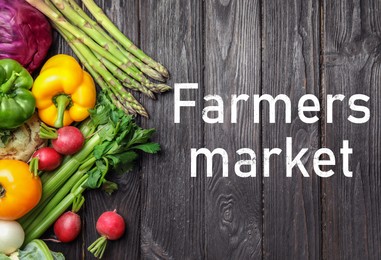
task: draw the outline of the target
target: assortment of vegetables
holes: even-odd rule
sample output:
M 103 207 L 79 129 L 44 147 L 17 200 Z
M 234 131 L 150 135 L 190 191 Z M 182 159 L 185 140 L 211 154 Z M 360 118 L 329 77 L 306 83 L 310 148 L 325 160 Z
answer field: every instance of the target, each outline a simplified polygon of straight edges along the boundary
M 53 225 L 56 238 L 61 242 L 74 241 L 81 231 L 81 218 L 78 213 L 85 201 L 84 192 L 89 189 L 101 189 L 110 194 L 118 189 L 118 185 L 108 180 L 108 173 L 122 164 L 127 173 L 140 153 L 157 153 L 160 149 L 159 144 L 148 141 L 156 130 L 140 128 L 134 121 L 134 116 L 138 114 L 149 117 L 146 111 L 129 90 L 139 91 L 154 99 L 156 94 L 172 89 L 164 83 L 169 75 L 167 70 L 137 47 L 115 26 L 92 0 L 81 0 L 94 17 L 95 21 L 73 0 L 0 0 L 0 53 L 0 259 L 65 259 L 62 254 L 50 251 L 45 243 L 40 238 Z M 108 240 L 116 240 L 122 237 L 126 228 L 123 217 L 114 211 L 104 212 L 98 219 L 96 229 L 101 236 L 87 250 L 102 259 Z M 41 68 L 52 41 L 50 24 L 45 16 L 50 19 L 53 26 L 67 41 L 82 64 L 73 57 L 65 54 L 58 54 L 50 57 Z M 30 73 L 41 67 L 40 73 L 33 79 Z M 95 82 L 102 90 L 97 93 Z
M 77 56 L 101 88 L 106 91 L 115 105 L 120 108 L 131 114 L 138 114 L 148 117 L 146 110 L 127 89 L 133 90 L 143 93 L 151 98 L 155 98 L 154 93 L 159 93 L 167 91 L 172 88 L 167 85 L 163 84 L 169 76 L 167 69 L 151 58 L 141 50 L 130 40 L 110 21 L 101 8 L 96 5 L 93 0 L 82 0 L 82 2 L 95 19 L 94 21 L 78 4 L 75 0 L 26 0 L 49 18 L 55 28 L 66 40 Z M 161 82 L 156 84 L 148 78 Z
M 27 3 L 25 0 L 0 0 L 0 59 L 10 58 L 17 61 L 31 73 L 41 66 L 45 58 L 52 43 L 52 29 L 50 24 L 46 17 L 40 12 Z
M 156 143 L 150 143 L 149 139 L 155 131 L 154 129 L 142 129 L 135 123 L 132 116 L 126 114 L 121 110 L 114 106 L 108 96 L 101 92 L 98 95 L 98 101 L 96 107 L 90 111 L 90 118 L 80 124 L 79 128 L 87 140 L 82 149 L 76 154 L 66 157 L 61 166 L 51 173 L 42 175 L 43 191 L 40 203 L 28 214 L 19 220 L 26 233 L 26 243 L 41 236 L 55 221 L 58 217 L 62 214 L 77 200 L 82 201 L 83 199 L 82 195 L 85 190 L 106 187 L 108 192 L 112 192 L 117 186 L 111 184 L 106 178 L 109 170 L 123 164 L 126 166 L 132 166 L 133 162 L 137 157 L 137 151 L 141 151 L 149 153 L 155 153 L 160 150 L 160 146 Z

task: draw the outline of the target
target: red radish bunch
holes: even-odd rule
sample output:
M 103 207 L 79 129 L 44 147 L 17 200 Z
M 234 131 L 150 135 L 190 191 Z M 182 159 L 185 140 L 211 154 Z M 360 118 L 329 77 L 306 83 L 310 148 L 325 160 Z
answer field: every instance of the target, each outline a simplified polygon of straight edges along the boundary
M 54 225 L 54 232 L 58 240 L 62 242 L 70 242 L 74 240 L 79 234 L 81 229 L 81 220 L 79 215 L 71 211 L 68 211 L 59 217 L 56 221 Z
M 32 155 L 32 158 L 38 157 L 38 170 L 45 171 L 51 171 L 57 168 L 61 163 L 62 159 L 62 155 L 71 155 L 77 153 L 83 147 L 85 140 L 84 136 L 79 129 L 73 126 L 66 126 L 61 128 L 57 130 L 53 128 L 47 127 L 46 125 L 42 125 L 40 131 L 40 137 L 44 139 L 51 139 L 52 147 L 45 147 L 38 150 Z
M 50 147 L 43 147 L 34 152 L 34 153 L 31 158 L 38 158 L 38 170 L 45 171 L 51 171 L 55 169 L 61 164 L 62 158 L 61 154 L 60 154 L 54 149 Z
M 79 129 L 73 126 L 66 126 L 59 129 L 58 128 L 57 134 L 57 138 L 56 138 L 51 141 L 52 143 L 53 148 L 59 153 L 65 155 L 71 155 L 79 151 L 82 147 L 85 141 L 85 139 L 83 135 Z
M 98 258 L 102 258 L 104 252 L 107 244 L 107 240 L 116 240 L 122 237 L 125 231 L 125 223 L 123 217 L 121 216 L 115 211 L 107 211 L 102 214 L 98 219 L 96 224 L 96 228 L 97 232 L 102 236 L 95 241 L 95 242 L 88 247 L 89 251 L 94 254 L 94 256 Z

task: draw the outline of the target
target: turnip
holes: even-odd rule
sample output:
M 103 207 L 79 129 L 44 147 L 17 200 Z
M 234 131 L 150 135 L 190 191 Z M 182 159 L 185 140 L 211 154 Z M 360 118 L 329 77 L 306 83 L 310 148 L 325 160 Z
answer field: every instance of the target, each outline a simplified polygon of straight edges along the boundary
M 59 129 L 58 128 L 57 134 L 57 138 L 52 140 L 52 145 L 55 150 L 61 154 L 66 155 L 71 155 L 77 152 L 82 148 L 85 141 L 85 139 L 83 135 L 79 129 L 73 126 L 66 126 Z
M 107 211 L 101 214 L 101 215 L 98 219 L 96 224 L 96 228 L 97 232 L 102 236 L 97 239 L 94 243 L 89 246 L 88 249 L 91 253 L 93 253 L 95 257 L 102 258 L 104 252 L 107 244 L 107 240 L 116 240 L 122 237 L 125 231 L 125 223 L 123 217 L 121 216 L 115 211 Z
M 70 242 L 76 239 L 80 232 L 81 228 L 81 219 L 79 215 L 71 211 L 68 211 L 60 216 L 56 221 L 54 225 L 54 232 L 58 240 L 62 242 Z
M 57 168 L 61 164 L 62 158 L 61 154 L 60 154 L 54 149 L 50 147 L 43 147 L 34 152 L 34 153 L 31 158 L 38 158 L 38 170 L 45 171 L 51 171 Z
M 24 241 L 25 235 L 24 231 L 20 224 L 16 221 L 12 221 L 0 220 L 0 253 L 2 253 L 8 255 L 14 252 L 21 247 Z

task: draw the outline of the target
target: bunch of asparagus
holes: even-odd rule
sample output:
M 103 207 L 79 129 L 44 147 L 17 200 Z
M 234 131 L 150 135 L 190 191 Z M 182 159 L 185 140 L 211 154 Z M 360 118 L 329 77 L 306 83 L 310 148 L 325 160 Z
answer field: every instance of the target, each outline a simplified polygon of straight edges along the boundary
M 101 88 L 106 91 L 113 101 L 114 105 L 128 113 L 134 115 L 139 114 L 143 116 L 148 117 L 146 110 L 135 98 L 128 89 L 140 92 L 155 100 L 155 93 L 159 93 L 167 91 L 172 88 L 167 85 L 163 84 L 169 76 L 167 69 L 162 65 L 151 58 L 141 50 L 118 29 L 106 15 L 100 7 L 92 0 L 82 0 L 82 2 L 95 19 L 94 21 L 81 7 L 75 0 L 25 0 L 30 4 L 39 10 L 50 19 L 54 27 L 64 38 L 77 56 Z M 149 78 L 154 80 L 159 83 L 152 82 Z

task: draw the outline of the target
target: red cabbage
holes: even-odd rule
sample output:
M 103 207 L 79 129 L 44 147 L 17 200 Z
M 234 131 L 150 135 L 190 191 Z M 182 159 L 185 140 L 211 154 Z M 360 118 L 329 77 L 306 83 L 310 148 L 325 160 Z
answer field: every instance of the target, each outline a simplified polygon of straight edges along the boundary
M 39 11 L 23 0 L 0 0 L 0 59 L 9 58 L 16 60 L 26 68 L 31 73 L 41 65 L 45 58 L 52 42 L 52 29 L 50 24 L 46 17 Z

